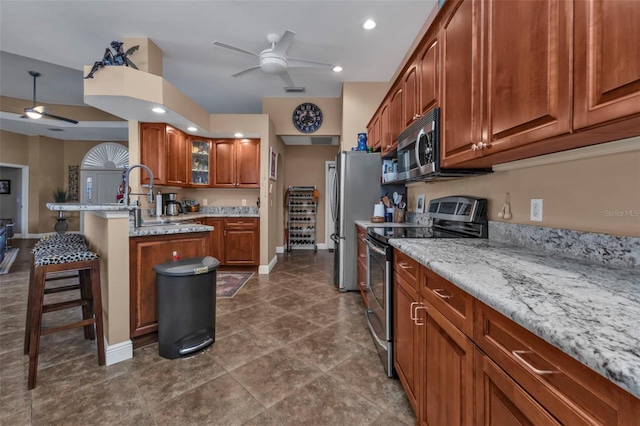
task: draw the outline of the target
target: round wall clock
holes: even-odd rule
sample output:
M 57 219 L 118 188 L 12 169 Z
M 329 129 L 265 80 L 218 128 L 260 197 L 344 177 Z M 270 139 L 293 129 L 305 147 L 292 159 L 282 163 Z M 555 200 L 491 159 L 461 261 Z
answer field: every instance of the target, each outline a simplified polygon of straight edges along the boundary
M 304 133 L 313 133 L 322 125 L 322 113 L 320 109 L 317 105 L 310 103 L 302 103 L 294 110 L 293 117 L 293 124 L 298 130 Z

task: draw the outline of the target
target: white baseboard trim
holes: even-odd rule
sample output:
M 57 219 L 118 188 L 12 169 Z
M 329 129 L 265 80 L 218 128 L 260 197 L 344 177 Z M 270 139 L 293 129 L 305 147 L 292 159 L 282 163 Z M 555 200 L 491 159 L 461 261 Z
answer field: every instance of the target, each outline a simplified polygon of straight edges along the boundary
M 276 254 L 283 254 L 285 251 L 285 246 L 276 246 Z
M 268 265 L 260 265 L 258 270 L 258 274 L 269 274 L 270 272 L 276 264 L 277 262 L 277 256 L 274 256 Z
M 131 340 L 126 341 L 112 345 L 108 345 L 105 338 L 105 348 L 106 364 L 107 366 L 111 365 L 133 358 L 133 345 Z

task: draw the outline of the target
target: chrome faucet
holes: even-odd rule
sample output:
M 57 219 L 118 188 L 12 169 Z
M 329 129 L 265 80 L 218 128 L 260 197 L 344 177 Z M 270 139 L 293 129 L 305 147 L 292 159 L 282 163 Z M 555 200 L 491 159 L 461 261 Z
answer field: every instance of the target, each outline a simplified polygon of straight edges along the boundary
M 137 164 L 128 168 L 125 175 L 125 191 L 123 201 L 125 205 L 129 205 L 129 195 L 148 195 L 149 199 L 149 203 L 153 203 L 154 199 L 153 186 L 153 174 L 151 170 L 146 166 L 142 164 Z M 149 186 L 149 190 L 148 194 L 142 193 L 129 193 L 129 175 L 131 171 L 136 168 L 141 168 L 145 170 L 149 174 L 150 180 Z

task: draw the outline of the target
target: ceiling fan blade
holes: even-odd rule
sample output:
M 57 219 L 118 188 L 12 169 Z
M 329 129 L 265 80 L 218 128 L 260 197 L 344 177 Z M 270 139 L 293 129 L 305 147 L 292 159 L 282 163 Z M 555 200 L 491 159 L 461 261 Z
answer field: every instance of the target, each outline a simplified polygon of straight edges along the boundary
M 292 43 L 294 39 L 295 33 L 291 31 L 287 30 L 275 46 L 271 52 L 279 56 L 284 55 Z
M 58 116 L 44 112 L 43 115 L 45 117 L 59 120 L 67 122 L 74 124 L 78 124 L 78 121 L 71 119 L 59 116 Z
M 279 74 L 278 74 L 282 80 L 286 83 L 287 87 L 295 87 L 295 85 L 288 72 L 288 71 L 285 70 L 285 71 Z
M 308 67 L 312 66 L 319 67 L 333 67 L 333 64 L 310 60 L 292 57 L 287 56 L 287 61 L 289 66 L 294 67 Z M 296 64 L 296 62 L 299 63 L 300 64 Z
M 234 77 L 239 77 L 241 76 L 257 70 L 261 68 L 260 67 L 259 65 L 244 70 L 233 75 L 231 76 Z
M 214 45 L 225 48 L 231 50 L 237 51 L 237 52 L 257 57 L 259 57 L 259 55 L 253 52 L 240 48 L 223 43 L 222 42 L 214 41 L 213 44 Z

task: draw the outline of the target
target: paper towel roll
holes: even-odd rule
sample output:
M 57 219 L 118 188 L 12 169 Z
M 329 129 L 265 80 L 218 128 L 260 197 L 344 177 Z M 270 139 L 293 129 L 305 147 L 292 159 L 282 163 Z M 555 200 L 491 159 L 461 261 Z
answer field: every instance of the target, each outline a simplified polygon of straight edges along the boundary
M 162 214 L 162 193 L 160 192 L 158 192 L 156 198 L 156 216 L 161 216 Z
M 385 206 L 381 203 L 376 203 L 374 206 L 374 211 L 373 216 L 384 217 L 385 217 Z

